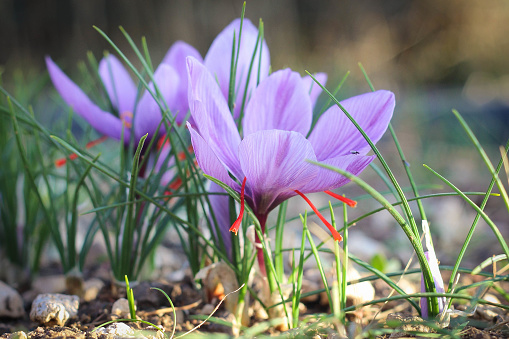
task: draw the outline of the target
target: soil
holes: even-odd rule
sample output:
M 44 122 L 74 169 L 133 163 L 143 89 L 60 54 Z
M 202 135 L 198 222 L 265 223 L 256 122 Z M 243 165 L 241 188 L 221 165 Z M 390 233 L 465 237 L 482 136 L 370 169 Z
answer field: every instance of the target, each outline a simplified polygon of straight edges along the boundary
M 167 337 L 171 335 L 174 322 L 173 313 L 168 301 L 161 292 L 151 289 L 153 287 L 159 288 L 167 293 L 176 308 L 177 317 L 176 332 L 181 334 L 194 328 L 202 323 L 203 319 L 219 301 L 214 299 L 213 304 L 206 305 L 204 293 L 196 289 L 190 278 L 176 284 L 165 281 L 142 282 L 133 288 L 137 306 L 137 317 L 165 329 Z M 21 330 L 31 338 L 118 338 L 118 336 L 93 332 L 94 328 L 109 321 L 119 318 L 111 313 L 112 304 L 119 298 L 126 296 L 126 290 L 108 282 L 93 301 L 80 302 L 78 317 L 69 321 L 64 327 L 54 326 L 40 326 L 30 321 L 28 316 L 30 305 L 26 305 L 27 314 L 24 319 L 0 319 L 0 338 L 23 338 L 23 336 L 16 337 L 12 334 Z M 474 315 L 468 317 L 468 325 L 456 334 L 461 338 L 509 338 L 509 312 L 503 309 L 479 305 Z M 349 321 L 362 323 L 364 328 L 376 314 L 375 327 L 388 328 L 384 321 L 388 318 L 394 318 L 393 314 L 398 313 L 397 317 L 403 321 L 412 320 L 411 314 L 412 310 L 405 301 L 392 301 L 384 306 L 382 310 L 378 307 L 366 307 L 349 315 Z M 317 318 L 306 321 L 307 326 L 285 332 L 279 332 L 273 328 L 264 333 L 271 335 L 285 335 L 292 338 L 299 337 L 328 338 L 335 331 L 335 338 L 339 338 L 334 326 L 322 323 Z M 139 338 L 163 338 L 154 328 L 140 322 L 129 322 L 128 325 L 135 330 L 135 336 Z M 203 334 L 220 333 L 232 335 L 232 330 L 229 326 L 207 321 L 195 331 Z M 306 315 L 328 314 L 329 309 L 318 297 L 306 303 Z M 399 327 L 399 334 L 380 334 L 377 338 L 411 337 L 412 328 Z M 214 317 L 232 323 L 233 315 L 224 309 L 223 305 L 214 313 Z M 385 283 L 375 281 L 374 285 L 377 296 L 387 296 L 389 291 Z M 464 319 L 451 320 L 451 326 L 457 327 Z M 503 282 L 500 286 L 507 291 L 509 282 Z M 251 318 L 251 326 L 262 321 Z M 455 305 L 460 309 L 465 306 Z M 501 296 L 493 295 L 503 300 Z

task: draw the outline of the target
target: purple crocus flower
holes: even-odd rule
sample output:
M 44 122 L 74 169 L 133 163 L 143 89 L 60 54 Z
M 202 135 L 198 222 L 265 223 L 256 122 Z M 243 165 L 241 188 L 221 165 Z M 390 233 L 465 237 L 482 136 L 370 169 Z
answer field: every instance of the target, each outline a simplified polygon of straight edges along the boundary
M 430 267 L 431 272 L 434 282 L 437 293 L 445 293 L 443 280 L 438 266 L 438 262 L 435 255 L 434 250 L 431 250 L 434 252 L 429 251 L 425 251 L 424 253 Z M 421 312 L 422 318 L 427 319 L 429 318 L 429 312 L 427 298 L 423 296 L 420 300 Z M 437 297 L 438 301 L 439 311 L 441 313 L 445 307 L 446 299 L 445 297 Z M 421 292 L 426 292 L 424 278 L 421 274 Z
M 46 57 L 46 63 L 53 84 L 66 103 L 72 107 L 76 113 L 82 117 L 100 133 L 115 139 L 120 140 L 122 132 L 126 145 L 129 141 L 133 129 L 136 143 L 144 135 L 148 133 L 150 138 L 154 137 L 162 117 L 160 108 L 148 90 L 136 101 L 138 90 L 128 72 L 117 58 L 111 54 L 102 59 L 99 65 L 99 75 L 105 87 L 113 108 L 116 113 L 104 110 L 91 101 L 87 95 L 52 61 L 50 57 Z M 191 46 L 183 42 L 176 42 L 168 52 L 163 63 L 161 63 L 154 73 L 154 77 L 162 97 L 168 105 L 171 112 L 177 116 L 177 122 L 181 122 L 188 110 L 187 99 L 187 78 L 185 66 L 185 57 L 190 56 L 199 57 L 199 53 Z M 158 134 L 162 134 L 166 131 L 162 125 Z M 154 93 L 154 85 L 150 82 L 149 87 Z
M 225 183 L 241 194 L 260 222 L 263 232 L 269 212 L 281 203 L 293 196 L 338 188 L 347 183 L 348 179 L 336 173 L 311 164 L 307 160 L 317 161 L 341 168 L 357 176 L 375 157 L 365 155 L 371 148 L 349 119 L 335 106 L 328 109 L 318 121 L 307 140 L 306 136 L 312 123 L 312 100 L 309 94 L 309 87 L 300 75 L 288 69 L 275 72 L 268 77 L 254 90 L 246 107 L 242 125 L 243 136 L 240 135 L 226 101 L 212 74 L 196 59 L 189 57 L 187 62 L 189 78 L 189 103 L 194 125 L 188 124 L 197 161 L 203 171 Z M 392 116 L 395 103 L 393 93 L 386 91 L 378 91 L 361 95 L 346 100 L 341 103 L 355 119 L 374 142 L 378 141 L 384 133 Z M 335 239 L 340 240 L 341 236 L 331 227 Z M 237 232 L 240 216 L 231 230 Z M 237 180 L 231 179 L 230 174 Z
M 213 211 L 216 221 L 219 226 L 220 235 L 227 250 L 228 253 L 231 248 L 231 239 L 229 235 L 230 220 L 229 197 L 225 195 L 219 195 L 215 194 L 209 196 L 210 206 Z M 304 76 L 303 81 L 306 89 L 308 89 L 313 108 L 315 107 L 318 97 L 323 89 L 314 82 L 310 76 Z M 212 193 L 226 193 L 226 191 L 214 182 L 210 182 L 210 185 L 208 191 Z M 314 76 L 321 84 L 325 85 L 328 76 L 324 73 L 317 73 Z M 212 218 L 210 223 L 213 223 Z

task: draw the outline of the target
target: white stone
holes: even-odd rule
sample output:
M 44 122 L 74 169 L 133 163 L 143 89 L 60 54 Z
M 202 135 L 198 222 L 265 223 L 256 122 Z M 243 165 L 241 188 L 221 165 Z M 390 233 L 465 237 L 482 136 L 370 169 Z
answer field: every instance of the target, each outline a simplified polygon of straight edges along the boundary
M 0 317 L 5 317 L 16 318 L 23 317 L 25 313 L 23 306 L 23 302 L 22 298 L 16 290 L 8 285 L 1 281 L 0 282 Z
M 120 298 L 113 303 L 111 312 L 113 315 L 117 315 L 120 318 L 130 318 L 130 313 L 129 304 L 128 300 L 124 298 Z
M 63 326 L 69 319 L 77 316 L 79 305 L 79 297 L 74 295 L 52 294 L 39 294 L 32 304 L 30 315 L 30 319 L 41 324 L 50 324 L 55 323 L 60 326 Z
M 104 287 L 104 282 L 101 280 L 96 278 L 92 278 L 84 282 L 84 291 L 83 300 L 86 301 L 91 301 L 97 298 L 97 296 L 102 288 Z
M 121 322 L 116 322 L 106 327 L 102 327 L 98 329 L 95 332 L 99 334 L 104 334 L 116 336 L 121 337 L 129 337 L 134 333 L 133 329 L 126 324 Z

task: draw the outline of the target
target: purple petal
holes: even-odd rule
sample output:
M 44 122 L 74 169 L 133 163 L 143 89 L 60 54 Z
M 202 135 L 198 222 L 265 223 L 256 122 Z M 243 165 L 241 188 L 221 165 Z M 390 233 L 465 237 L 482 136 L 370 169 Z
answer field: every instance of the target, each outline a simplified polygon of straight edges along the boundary
M 217 80 L 219 84 L 224 97 L 228 99 L 228 92 L 229 88 L 232 48 L 234 32 L 237 47 L 240 28 L 240 19 L 235 19 L 218 35 L 211 45 L 207 54 L 204 62 L 206 66 Z M 258 36 L 258 30 L 248 19 L 244 18 L 241 35 L 241 39 L 235 85 L 236 91 L 236 96 L 234 113 L 235 119 L 239 116 L 246 85 L 246 81 Z M 256 87 L 258 74 L 259 72 L 261 81 L 269 74 L 270 58 L 269 50 L 264 39 L 262 46 L 262 52 L 261 63 L 259 58 L 260 52 L 260 45 L 257 50 L 250 76 L 247 99 L 251 91 Z
M 331 106 L 320 118 L 314 128 L 308 140 L 311 142 L 315 150 L 317 157 L 320 161 L 329 158 L 356 152 L 363 154 L 367 153 L 370 149 L 368 144 L 354 125 L 337 106 Z M 388 91 L 380 90 L 381 91 L 371 92 L 350 98 L 341 102 L 341 104 L 363 129 L 375 144 L 385 132 L 391 119 L 394 110 L 395 102 L 393 93 Z
M 345 185 L 351 181 L 335 171 L 325 168 L 317 166 L 317 170 L 318 172 L 315 178 L 306 185 L 301 191 L 303 193 L 324 192 L 323 191 L 335 189 Z M 326 159 L 320 162 L 346 171 L 357 176 L 374 160 L 375 156 L 351 155 L 343 155 L 333 158 Z
M 240 192 L 240 186 L 234 181 L 230 177 L 227 170 L 207 143 L 193 128 L 188 122 L 187 125 L 191 135 L 191 139 L 195 155 L 199 166 L 204 173 L 221 181 L 239 192 Z
M 308 91 L 309 95 L 310 96 L 313 108 L 315 107 L 317 99 L 322 92 L 322 88 L 308 75 L 307 75 L 302 78 Z M 328 77 L 326 73 L 317 73 L 313 75 L 320 84 L 324 86 L 326 85 L 327 79 Z
M 134 113 L 134 126 L 136 139 L 139 140 L 144 135 L 149 133 L 149 138 L 153 137 L 162 118 L 161 110 L 157 102 L 149 91 L 146 90 L 139 102 Z M 165 64 L 161 64 L 154 73 L 154 79 L 164 101 L 160 101 L 164 108 L 164 102 L 166 102 L 171 110 L 175 101 L 177 90 L 179 86 L 179 77 L 176 71 L 170 66 Z M 150 82 L 149 87 L 154 94 L 156 94 L 154 84 Z M 160 134 L 165 132 L 164 124 L 162 124 L 160 130 Z
M 221 161 L 235 176 L 239 175 L 240 167 L 238 156 L 238 146 L 241 140 L 237 127 L 228 109 L 226 101 L 222 95 L 220 89 L 217 85 L 212 76 L 204 66 L 192 57 L 188 57 L 189 87 L 189 103 L 192 116 L 200 135 L 206 140 L 209 146 L 215 153 Z M 242 180 L 243 176 L 237 178 Z
M 188 81 L 186 61 L 186 56 L 192 56 L 201 62 L 203 60 L 199 52 L 192 46 L 182 41 L 176 41 L 168 51 L 162 62 L 171 66 L 177 71 L 180 81 L 175 101 L 171 112 L 176 116 L 177 123 L 181 124 L 185 118 L 189 109 L 188 100 Z
M 209 195 L 208 197 L 210 204 L 212 210 L 220 232 L 220 236 L 221 236 L 226 249 L 226 253 L 230 253 L 231 249 L 231 234 L 229 230 L 231 226 L 230 216 L 229 199 L 229 195 Z M 209 191 L 211 193 L 226 193 L 226 191 L 218 185 L 213 182 L 210 182 Z M 211 215 L 210 220 L 214 234 L 216 235 L 215 230 L 214 222 Z
M 81 89 L 64 74 L 56 64 L 52 61 L 50 57 L 46 57 L 46 62 L 49 74 L 56 89 L 67 104 L 72 107 L 75 112 L 81 116 L 94 128 L 100 133 L 119 140 L 121 137 L 123 127 L 121 120 L 108 112 L 103 111 L 91 101 Z M 124 140 L 129 140 L 130 130 L 127 128 L 124 129 Z
M 129 74 L 120 61 L 114 55 L 108 55 L 101 60 L 98 71 L 102 81 L 106 89 L 111 102 L 114 108 L 118 110 L 119 114 L 126 112 L 133 113 L 137 94 L 137 89 Z
M 435 255 L 431 256 L 427 250 L 424 254 L 425 254 L 427 260 L 433 277 L 436 290 L 437 293 L 445 293 L 443 280 L 436 259 Z M 420 298 L 421 314 L 424 319 L 429 319 L 429 311 L 428 307 L 427 298 Z M 438 302 L 439 310 L 441 313 L 444 307 L 445 307 L 446 299 L 445 297 L 438 297 Z M 421 275 L 421 292 L 426 292 L 425 286 L 424 279 L 423 275 Z M 430 257 L 434 257 L 434 260 L 430 260 Z
M 317 172 L 317 167 L 308 163 L 306 159 L 316 159 L 311 145 L 302 134 L 292 131 L 266 130 L 251 134 L 244 139 L 239 147 L 239 156 L 242 169 L 247 179 L 246 186 L 246 195 L 251 198 L 250 205 L 258 215 L 267 213 L 283 201 L 296 194 L 293 190 L 299 190 L 314 178 Z
M 347 184 L 350 180 L 335 171 L 317 166 L 318 172 L 315 178 L 306 185 L 301 191 L 303 193 L 309 193 L 318 192 L 335 189 Z M 344 170 L 356 176 L 360 174 L 371 162 L 376 156 L 347 155 L 345 156 L 340 156 L 333 158 L 329 158 L 320 162 L 328 165 Z
M 309 130 L 312 119 L 312 110 L 311 101 L 306 88 L 299 74 L 287 69 L 272 73 L 269 77 L 264 80 L 254 92 L 247 106 L 243 122 L 243 130 L 245 136 L 263 130 L 278 129 L 299 132 L 305 136 Z

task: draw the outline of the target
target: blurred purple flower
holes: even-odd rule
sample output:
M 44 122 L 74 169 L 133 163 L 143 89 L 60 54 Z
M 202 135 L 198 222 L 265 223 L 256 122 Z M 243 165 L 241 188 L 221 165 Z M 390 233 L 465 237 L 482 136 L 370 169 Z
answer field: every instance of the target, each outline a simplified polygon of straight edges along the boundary
M 424 252 L 424 253 L 428 262 L 434 282 L 437 293 L 445 293 L 443 280 L 439 269 L 437 260 L 435 254 L 428 251 Z M 422 319 L 429 319 L 429 312 L 427 298 L 422 297 L 420 301 Z M 445 297 L 437 297 L 438 301 L 439 311 L 441 313 L 445 307 L 446 299 Z M 424 278 L 421 274 L 421 292 L 426 292 Z
M 246 106 L 242 124 L 243 138 L 241 137 L 223 94 L 212 74 L 196 59 L 189 57 L 187 62 L 189 77 L 189 106 L 195 124 L 188 124 L 197 161 L 204 172 L 222 181 L 237 191 L 245 194 L 245 200 L 257 217 L 263 229 L 269 212 L 284 201 L 295 195 L 330 190 L 346 184 L 348 179 L 332 171 L 310 164 L 306 160 L 318 161 L 344 169 L 357 176 L 372 160 L 374 156 L 364 156 L 371 148 L 355 127 L 336 105 L 330 108 L 320 118 L 307 140 L 306 136 L 312 123 L 312 98 L 305 79 L 288 69 L 274 72 L 255 88 Z M 386 91 L 378 91 L 361 95 L 346 100 L 341 103 L 355 119 L 374 142 L 378 141 L 384 133 L 392 116 L 395 103 L 393 93 Z M 331 229 L 336 240 L 340 240 L 341 236 Z M 231 229 L 236 232 L 236 228 L 237 221 Z M 236 181 L 230 178 L 232 174 Z
M 100 133 L 115 139 L 120 140 L 123 128 L 124 138 L 124 143 L 128 144 L 133 128 L 136 142 L 144 135 L 149 133 L 149 138 L 153 137 L 162 118 L 161 110 L 156 101 L 149 92 L 145 91 L 137 103 L 136 99 L 138 90 L 127 71 L 119 60 L 114 55 L 109 55 L 102 59 L 99 65 L 99 75 L 105 87 L 115 113 L 103 110 L 89 99 L 87 95 L 71 80 L 66 76 L 50 57 L 46 57 L 46 63 L 53 84 L 66 103 L 72 107 L 76 113 L 82 117 Z M 184 59 L 188 56 L 200 57 L 199 53 L 191 46 L 183 42 L 177 42 L 169 50 L 164 60 L 155 71 L 154 77 L 162 97 L 168 105 L 170 110 L 176 117 L 178 123 L 182 122 L 188 110 L 187 99 L 187 77 Z M 159 129 L 159 134 L 163 134 L 165 130 L 164 125 Z M 154 85 L 149 83 L 150 90 L 154 91 Z

